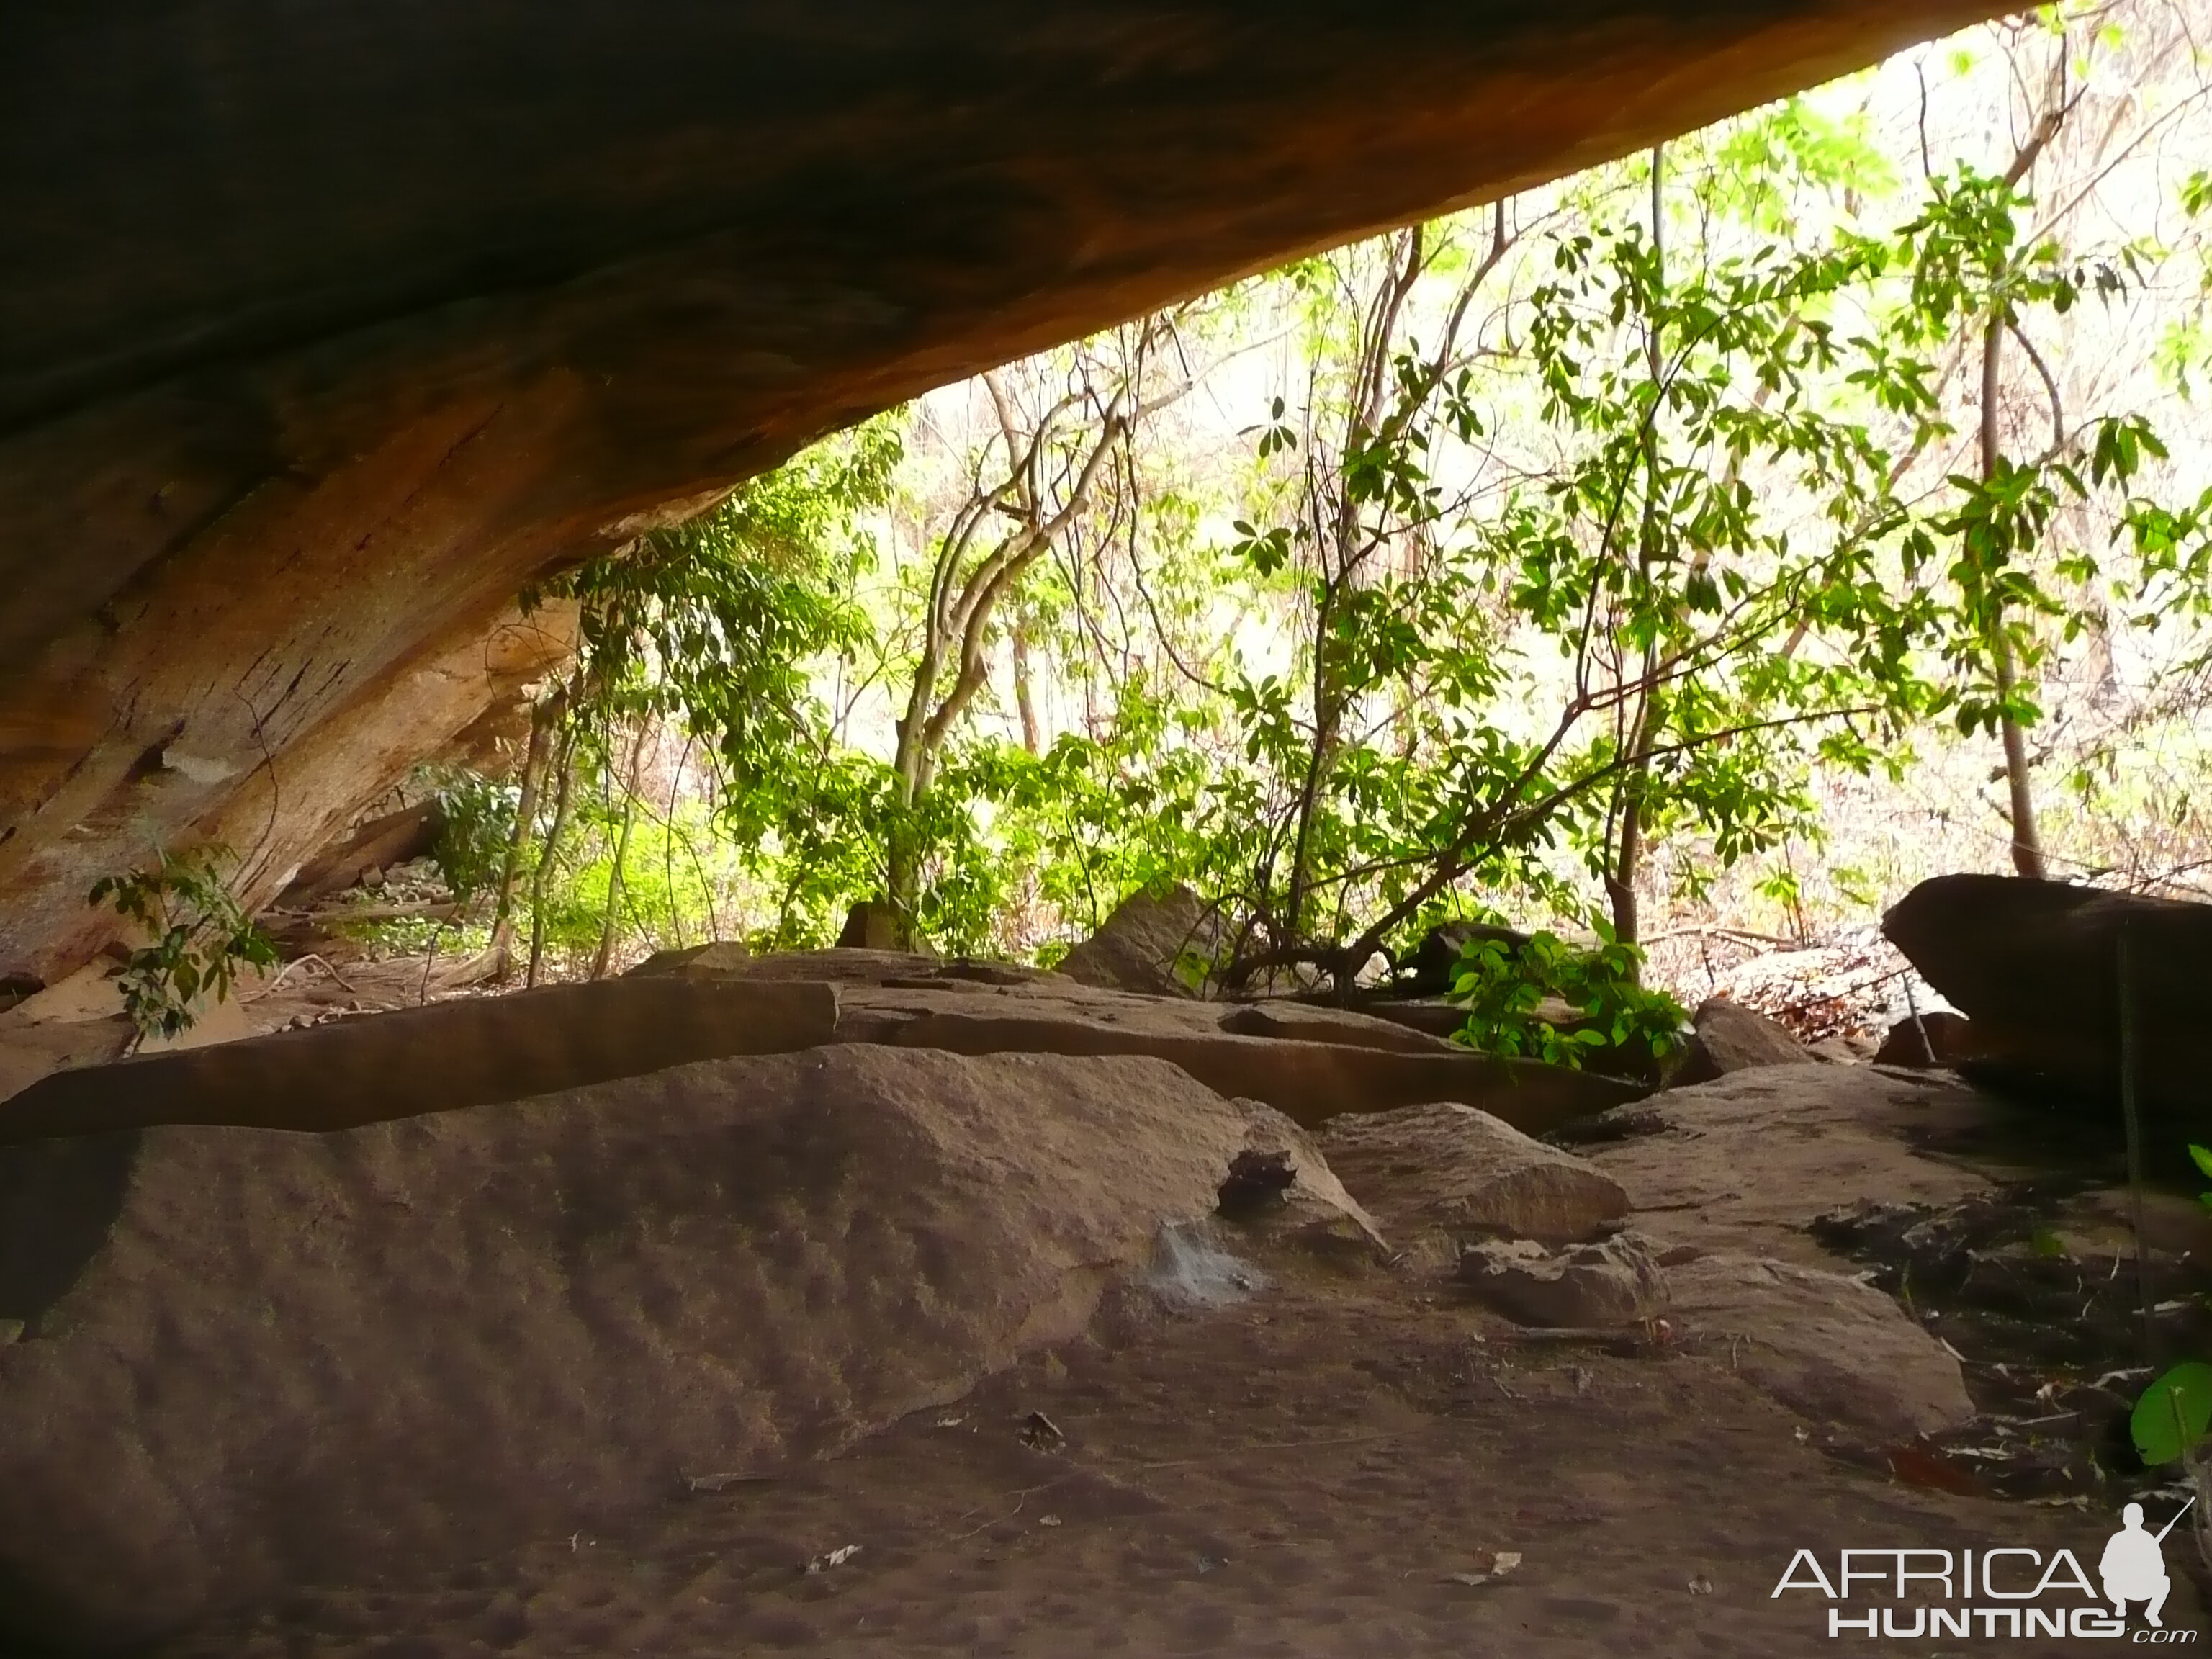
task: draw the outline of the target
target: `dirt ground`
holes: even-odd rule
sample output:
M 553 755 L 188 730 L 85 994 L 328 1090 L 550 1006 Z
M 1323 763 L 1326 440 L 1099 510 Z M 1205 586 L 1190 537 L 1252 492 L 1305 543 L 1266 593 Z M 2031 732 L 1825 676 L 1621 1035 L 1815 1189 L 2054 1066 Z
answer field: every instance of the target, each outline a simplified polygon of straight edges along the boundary
M 717 1659 L 757 1654 L 945 1656 L 1218 1655 L 1246 1659 L 1389 1659 L 1396 1655 L 1795 1655 L 1826 1647 L 1826 1602 L 1812 1594 L 1771 1595 L 1801 1545 L 1832 1561 L 1840 1547 L 2069 1547 L 2094 1566 L 2111 1517 L 1925 1491 L 1823 1449 L 1808 1427 L 1729 1374 L 1726 1351 L 1625 1357 L 1592 1346 L 1528 1340 L 1449 1291 L 1382 1273 L 1271 1262 L 1265 1287 L 1231 1308 L 1129 1312 L 948 1407 L 914 1418 L 836 1460 L 790 1470 L 700 1472 L 696 1490 L 622 1528 L 551 1540 L 430 1583 L 317 1593 L 163 1648 L 159 1659 L 428 1659 L 473 1654 Z M 2178 1571 L 2168 1625 L 2198 1625 L 2197 1590 Z M 1024 1443 L 1029 1414 L 1042 1412 L 1066 1438 L 1056 1450 Z M 1470 1585 L 1500 1551 L 1522 1558 L 1507 1576 Z M 2075 1651 L 2088 1643 L 2006 1642 L 2019 1653 Z M 1872 1650 L 1936 1654 L 1942 1643 L 1875 1641 Z M 851 1546 L 842 1565 L 805 1567 Z

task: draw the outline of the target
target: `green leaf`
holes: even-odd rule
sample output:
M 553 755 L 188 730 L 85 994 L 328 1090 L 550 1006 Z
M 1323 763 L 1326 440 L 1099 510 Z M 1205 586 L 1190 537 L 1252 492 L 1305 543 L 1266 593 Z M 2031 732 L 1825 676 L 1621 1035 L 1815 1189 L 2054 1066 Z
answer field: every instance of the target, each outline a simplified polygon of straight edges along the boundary
M 2212 1364 L 2187 1361 L 2171 1369 L 2146 1389 L 2130 1416 L 2130 1435 L 2145 1463 L 2154 1467 L 2176 1462 L 2203 1440 L 2212 1423 Z

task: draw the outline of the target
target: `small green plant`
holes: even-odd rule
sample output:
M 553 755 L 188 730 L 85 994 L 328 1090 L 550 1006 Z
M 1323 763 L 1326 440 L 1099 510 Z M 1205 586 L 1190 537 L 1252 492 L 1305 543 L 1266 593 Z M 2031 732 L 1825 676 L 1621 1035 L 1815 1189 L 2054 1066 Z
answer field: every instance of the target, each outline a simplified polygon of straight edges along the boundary
M 150 1036 L 176 1036 L 195 1023 L 199 1000 L 210 994 L 217 1002 L 228 999 L 240 964 L 267 967 L 277 961 L 276 947 L 243 910 L 215 867 L 231 855 L 228 848 L 211 845 L 190 856 L 161 855 L 155 866 L 100 878 L 88 893 L 90 905 L 111 908 L 151 934 L 151 942 L 130 951 L 118 981 L 126 1011 L 137 1030 L 133 1048 Z
M 1455 1040 L 1487 1053 L 1525 1056 L 1577 1070 L 1601 1057 L 1623 1056 L 1638 1064 L 1663 1060 L 1680 1045 L 1686 1012 L 1668 994 L 1644 988 L 1638 979 L 1643 955 L 1636 946 L 1619 941 L 1609 925 L 1600 920 L 1596 950 L 1578 950 L 1549 932 L 1539 932 L 1518 945 L 1495 938 L 1471 941 L 1457 963 L 1454 999 L 1466 1005 L 1469 1017 Z
M 2130 1417 L 2130 1437 L 2147 1465 L 2154 1466 L 2182 1460 L 2203 1443 L 2212 1425 L 2212 1365 L 2193 1361 L 2175 1365 L 2153 1382 L 2140 1397 Z M 2212 1177 L 2212 1149 L 2191 1142 L 2187 1148 L 2193 1163 L 2207 1177 Z M 2200 1202 L 2212 1209 L 2212 1191 L 2199 1194 Z
M 465 906 L 496 890 L 514 829 L 520 791 L 514 786 L 501 783 L 471 771 L 457 769 L 433 776 L 441 824 L 431 854 L 453 897 Z

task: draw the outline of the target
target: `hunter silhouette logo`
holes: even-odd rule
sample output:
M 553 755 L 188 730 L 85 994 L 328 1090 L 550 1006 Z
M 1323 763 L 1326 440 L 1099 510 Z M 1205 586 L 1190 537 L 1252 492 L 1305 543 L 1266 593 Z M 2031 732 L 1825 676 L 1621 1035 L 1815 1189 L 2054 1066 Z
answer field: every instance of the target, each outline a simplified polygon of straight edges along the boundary
M 2116 1618 L 2125 1619 L 2129 1601 L 2145 1601 L 2144 1620 L 2153 1628 L 2163 1628 L 2160 1613 L 2172 1585 L 2162 1560 L 2162 1540 L 2195 1501 L 2194 1497 L 2155 1536 L 2143 1530 L 2143 1511 L 2140 1504 L 2128 1503 L 2123 1512 L 2123 1528 L 2109 1540 L 2100 1559 L 2100 1573 L 2106 1598 L 2112 1602 Z
M 2193 1498 L 2154 1534 L 2146 1528 L 2142 1505 L 2130 1503 L 2097 1560 L 2098 1588 L 2071 1549 L 2059 1548 L 2048 1555 L 2032 1548 L 1850 1548 L 1838 1551 L 1832 1577 L 1814 1550 L 1797 1550 L 1769 1599 L 1793 1591 L 1813 1591 L 1827 1599 L 1827 1635 L 1902 1638 L 1942 1637 L 2105 1638 L 2159 1645 L 2193 1644 L 2197 1630 L 2167 1628 L 2161 1615 L 2172 1584 L 2161 1554 L 2164 1540 L 2197 1501 Z M 2130 1605 L 2141 1605 L 2142 1625 L 2130 1628 Z M 1893 1605 L 1856 1607 L 1849 1605 L 1860 1597 Z

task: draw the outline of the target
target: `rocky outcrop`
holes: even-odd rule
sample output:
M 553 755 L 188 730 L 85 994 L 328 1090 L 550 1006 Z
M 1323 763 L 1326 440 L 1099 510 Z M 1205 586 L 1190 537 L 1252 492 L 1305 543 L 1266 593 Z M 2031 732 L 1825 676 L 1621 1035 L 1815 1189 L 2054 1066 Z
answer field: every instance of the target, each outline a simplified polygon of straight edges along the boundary
M 1960 1062 L 1971 1074 L 2063 1106 L 2116 1117 L 2120 1075 L 2120 941 L 2127 940 L 2142 1104 L 2187 1132 L 2201 1133 L 2207 1066 L 2201 1035 L 2212 1022 L 2212 906 L 2005 877 L 1966 874 L 1941 877 L 1921 884 L 1884 915 L 1883 931 L 1936 990 L 1970 1021 L 1973 1054 Z
M 1686 1331 L 1706 1337 L 1717 1358 L 1781 1402 L 1812 1419 L 1845 1425 L 1889 1445 L 1963 1424 L 1976 1414 L 1956 1358 L 1881 1291 L 1845 1275 L 1748 1255 L 1716 1253 L 1668 1269 L 1675 1316 Z
M 1115 1271 L 1146 1261 L 1163 1226 L 1207 1218 L 1228 1167 L 1255 1132 L 1253 1117 L 1158 1060 L 938 1054 L 837 1046 L 803 1054 L 709 1061 L 537 1098 L 313 1136 L 239 1127 L 179 1127 L 0 1150 L 0 1316 L 23 1330 L 0 1356 L 0 1638 L 110 1651 L 280 1587 L 472 1557 L 507 1542 L 586 1528 L 713 1478 L 757 1474 L 963 1392 L 986 1373 L 1083 1329 Z
M 1510 9 L 1336 4 L 1288 14 L 1206 0 L 1171 11 L 1109 4 L 771 7 L 578 1 L 527 15 L 466 1 L 354 14 L 220 1 L 147 14 L 93 0 L 19 33 L 0 66 L 7 155 L 0 219 L 10 228 L 0 305 L 0 971 L 58 978 L 99 943 L 80 901 L 93 876 L 199 837 L 262 849 L 245 893 L 256 904 L 385 785 L 382 751 L 417 758 L 474 715 L 409 716 L 423 680 L 463 667 L 526 582 L 693 510 L 816 435 L 933 386 L 1352 235 L 1536 183 L 1834 75 L 1990 13 L 1990 0 L 1710 0 Z
M 833 1042 L 838 1017 L 835 987 L 817 981 L 766 982 L 673 975 L 545 988 L 501 997 L 451 1000 L 365 1018 L 55 1073 L 0 1103 L 0 1144 L 168 1124 L 232 1125 L 298 1131 L 325 1131 L 514 1099 L 652 1072 L 695 1060 L 787 1052 Z
M 1332 1119 L 1319 1141 L 1335 1175 L 1374 1212 L 1395 1243 L 1424 1267 L 1449 1266 L 1466 1246 L 1491 1237 L 1522 1238 L 1555 1244 L 1592 1240 L 1624 1220 L 1630 1208 L 1627 1194 L 1615 1178 L 1592 1164 L 1535 1140 L 1486 1112 L 1449 1103 Z
M 317 622 L 312 642 L 289 638 L 281 609 L 256 610 L 257 601 L 206 572 L 203 587 L 175 601 L 186 612 L 165 624 L 145 620 L 158 594 L 130 607 L 130 622 L 112 639 L 68 642 L 87 681 L 68 694 L 81 704 L 70 716 L 92 734 L 82 744 L 57 744 L 8 703 L 21 690 L 23 659 L 12 663 L 0 641 L 0 975 L 20 970 L 52 983 L 116 935 L 112 913 L 92 908 L 85 895 L 96 878 L 145 862 L 150 841 L 174 848 L 207 841 L 234 848 L 244 862 L 221 871 L 250 910 L 272 901 L 305 863 L 419 763 L 435 756 L 489 709 L 508 704 L 566 659 L 575 644 L 573 607 L 545 606 L 526 619 L 502 596 L 455 617 L 420 618 L 430 636 L 402 663 L 368 685 L 353 663 L 319 665 L 313 651 L 343 648 L 380 617 L 421 605 L 420 592 L 351 592 L 345 621 Z M 281 586 L 258 602 L 279 608 L 294 590 Z M 5 523 L 4 477 L 0 477 L 0 523 Z

